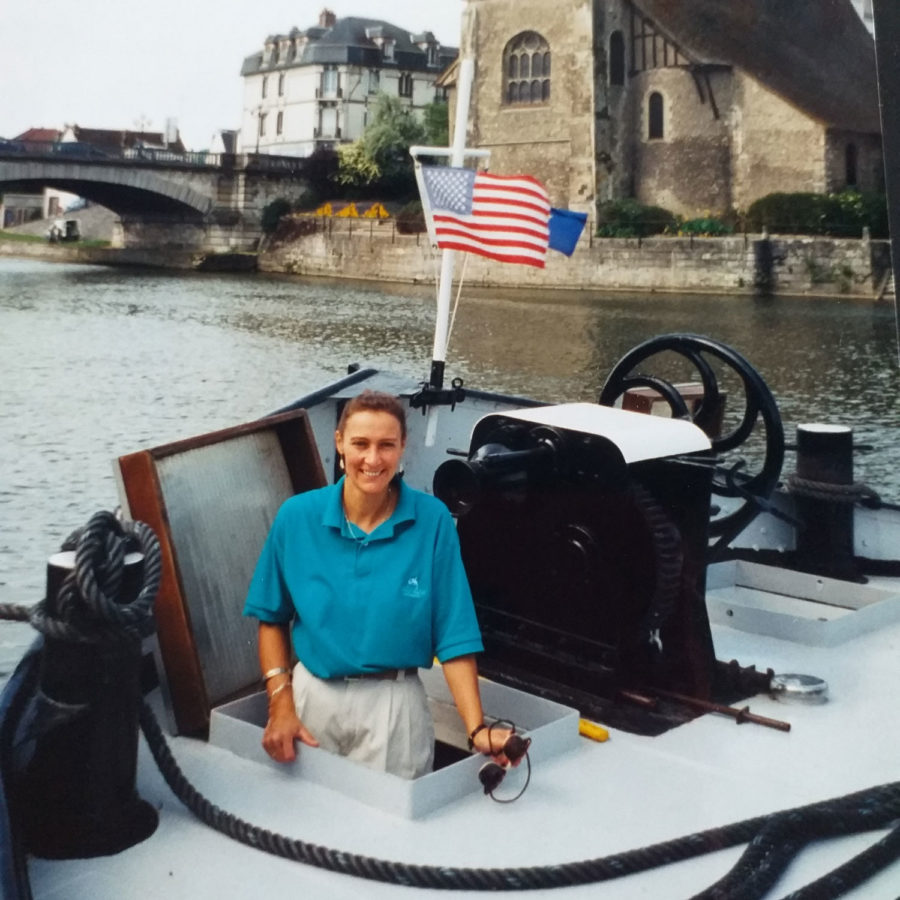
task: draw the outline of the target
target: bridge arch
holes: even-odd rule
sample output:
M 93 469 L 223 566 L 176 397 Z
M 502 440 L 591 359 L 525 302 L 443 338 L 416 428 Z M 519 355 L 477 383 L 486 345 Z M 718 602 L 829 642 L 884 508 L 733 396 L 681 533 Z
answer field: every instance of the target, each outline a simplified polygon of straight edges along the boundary
M 147 167 L 81 161 L 19 160 L 0 159 L 0 189 L 28 190 L 49 187 L 75 194 L 97 203 L 120 215 L 173 216 L 200 221 L 209 214 L 215 204 L 212 194 L 216 179 L 208 173 L 203 173 L 210 184 L 209 193 L 196 189 L 188 173 L 176 180 Z

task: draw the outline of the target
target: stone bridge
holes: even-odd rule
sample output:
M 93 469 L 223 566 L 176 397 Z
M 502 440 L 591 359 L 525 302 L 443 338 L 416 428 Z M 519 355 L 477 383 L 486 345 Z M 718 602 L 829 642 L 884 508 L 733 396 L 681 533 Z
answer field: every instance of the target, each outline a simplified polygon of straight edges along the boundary
M 305 187 L 302 159 L 256 154 L 179 153 L 145 148 L 124 150 L 115 157 L 84 144 L 0 141 L 0 191 L 38 191 L 45 186 L 75 194 L 118 213 L 120 224 L 114 235 L 113 245 L 130 248 L 194 250 L 212 252 L 255 250 L 261 236 L 260 217 L 265 206 L 276 198 L 296 199 Z

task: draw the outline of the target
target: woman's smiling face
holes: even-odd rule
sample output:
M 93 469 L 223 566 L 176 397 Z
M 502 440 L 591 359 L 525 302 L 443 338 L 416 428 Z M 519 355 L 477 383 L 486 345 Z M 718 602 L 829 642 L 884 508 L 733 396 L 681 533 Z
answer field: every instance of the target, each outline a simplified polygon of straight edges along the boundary
M 353 488 L 370 495 L 386 492 L 390 483 L 397 471 L 405 447 L 400 422 L 390 412 L 370 410 L 360 410 L 350 415 L 344 425 L 343 431 L 336 432 L 335 439 L 337 451 L 344 459 L 346 482 Z

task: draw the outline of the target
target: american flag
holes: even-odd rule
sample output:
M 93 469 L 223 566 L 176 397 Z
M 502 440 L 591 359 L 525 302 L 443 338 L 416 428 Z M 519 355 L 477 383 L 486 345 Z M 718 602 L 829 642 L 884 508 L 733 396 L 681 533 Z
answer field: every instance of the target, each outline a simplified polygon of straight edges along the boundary
M 547 191 L 537 179 L 529 176 L 501 176 L 457 167 L 422 167 L 422 197 L 425 214 L 438 247 L 474 253 L 503 262 L 518 263 L 543 268 L 548 247 L 550 206 Z

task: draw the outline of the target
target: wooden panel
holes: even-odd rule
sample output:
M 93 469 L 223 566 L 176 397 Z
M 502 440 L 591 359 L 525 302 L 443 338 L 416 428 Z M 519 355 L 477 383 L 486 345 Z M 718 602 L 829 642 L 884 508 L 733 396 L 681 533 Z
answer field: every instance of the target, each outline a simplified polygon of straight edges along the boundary
M 293 494 L 324 485 L 325 477 L 305 412 L 300 410 L 119 458 L 121 479 L 131 516 L 153 526 L 163 545 L 164 574 L 156 609 L 161 656 L 177 729 L 183 733 L 206 734 L 210 708 L 259 684 L 255 622 L 240 615 L 257 557 L 280 504 Z

